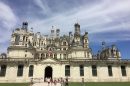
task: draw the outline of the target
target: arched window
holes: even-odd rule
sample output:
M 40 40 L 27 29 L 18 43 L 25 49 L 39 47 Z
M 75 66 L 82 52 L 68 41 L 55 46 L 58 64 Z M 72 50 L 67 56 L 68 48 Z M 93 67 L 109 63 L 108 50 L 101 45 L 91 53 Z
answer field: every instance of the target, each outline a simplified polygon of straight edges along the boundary
M 0 68 L 0 76 L 3 77 L 6 75 L 6 70 L 7 66 L 5 65 L 1 65 Z
M 63 42 L 63 45 L 66 46 L 68 44 L 65 42 Z
M 70 65 L 66 65 L 65 68 L 65 76 L 70 76 Z
M 33 75 L 33 73 L 34 67 L 35 66 L 31 65 L 29 67 L 29 75 L 27 76 L 32 77 Z
M 66 48 L 63 48 L 63 50 L 66 50 Z

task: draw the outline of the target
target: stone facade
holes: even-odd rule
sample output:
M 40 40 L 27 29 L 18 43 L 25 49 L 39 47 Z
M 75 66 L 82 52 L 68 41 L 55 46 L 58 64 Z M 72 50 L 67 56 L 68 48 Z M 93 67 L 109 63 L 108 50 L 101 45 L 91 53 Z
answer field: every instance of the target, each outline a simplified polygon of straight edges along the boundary
M 86 32 L 82 35 L 80 31 L 80 26 L 77 22 L 74 26 L 74 33 L 73 35 L 70 31 L 68 35 L 60 35 L 60 29 L 57 29 L 52 26 L 51 33 L 50 35 L 43 35 L 39 32 L 35 33 L 31 30 L 29 32 L 28 27 L 28 23 L 24 21 L 21 28 L 16 28 L 13 32 L 11 36 L 11 40 L 10 45 L 8 48 L 7 56 L 5 53 L 1 54 L 0 65 L 0 82 L 30 82 L 31 78 L 38 78 L 36 79 L 44 78 L 42 79 L 49 78 L 61 78 L 61 77 L 65 78 L 69 78 L 69 81 L 76 82 L 81 82 L 81 81 L 83 77 L 86 82 L 105 82 L 126 81 L 130 81 L 130 61 L 121 59 L 121 55 L 119 51 L 115 45 L 112 45 L 112 47 L 105 47 L 105 43 L 102 44 L 103 48 L 95 55 L 92 54 L 92 50 L 89 46 L 88 32 Z

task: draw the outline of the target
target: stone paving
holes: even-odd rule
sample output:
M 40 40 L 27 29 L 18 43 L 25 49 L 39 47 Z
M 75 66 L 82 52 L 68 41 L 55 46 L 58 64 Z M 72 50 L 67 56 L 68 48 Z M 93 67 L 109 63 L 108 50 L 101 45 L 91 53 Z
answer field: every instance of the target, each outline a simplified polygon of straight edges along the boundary
M 44 83 L 35 83 L 31 86 L 62 86 L 60 85 L 62 84 L 58 83 L 55 85 L 53 84 L 55 83 L 50 84 L 52 83 L 48 84 L 47 82 L 42 82 Z

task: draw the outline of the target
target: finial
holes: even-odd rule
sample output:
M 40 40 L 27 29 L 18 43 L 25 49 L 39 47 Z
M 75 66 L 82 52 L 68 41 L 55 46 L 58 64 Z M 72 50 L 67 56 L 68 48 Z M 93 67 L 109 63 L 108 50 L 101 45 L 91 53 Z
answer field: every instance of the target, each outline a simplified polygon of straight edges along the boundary
M 77 23 L 78 25 L 78 17 L 76 21 Z

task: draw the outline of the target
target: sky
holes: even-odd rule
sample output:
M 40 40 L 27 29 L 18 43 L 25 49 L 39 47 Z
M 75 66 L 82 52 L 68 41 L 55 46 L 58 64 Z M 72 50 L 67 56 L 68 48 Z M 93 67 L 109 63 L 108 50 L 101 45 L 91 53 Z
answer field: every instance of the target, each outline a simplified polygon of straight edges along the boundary
M 122 58 L 125 59 L 130 59 L 130 8 L 130 0 L 0 0 L 0 53 L 5 52 L 7 52 L 7 48 L 10 44 L 10 40 L 12 31 L 16 28 L 21 26 L 22 22 L 27 21 L 29 24 L 29 29 L 33 28 L 34 33 L 35 32 L 40 32 L 45 35 L 50 33 L 51 27 L 54 26 L 55 28 L 59 28 L 61 32 L 60 33 L 61 35 L 66 34 L 71 31 L 74 32 L 74 24 L 78 22 L 81 26 L 81 35 L 82 33 L 83 35 L 86 30 L 89 34 L 89 42 L 91 49 L 92 47 L 93 54 L 97 54 L 95 53 L 102 48 L 102 42 L 104 41 L 106 42 L 106 46 L 110 46 L 113 44 L 115 44 L 121 52 Z

